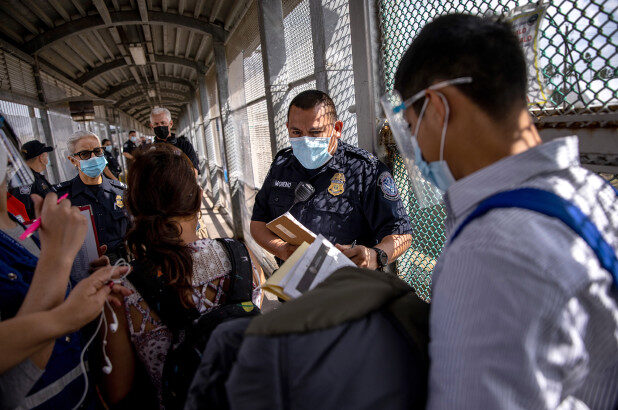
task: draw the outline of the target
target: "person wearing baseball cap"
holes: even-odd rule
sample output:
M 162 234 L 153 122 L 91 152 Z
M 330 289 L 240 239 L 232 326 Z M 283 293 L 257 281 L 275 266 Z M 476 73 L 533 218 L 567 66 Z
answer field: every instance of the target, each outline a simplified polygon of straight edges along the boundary
M 24 186 L 11 190 L 11 194 L 23 203 L 30 219 L 34 219 L 34 204 L 29 196 L 32 194 L 37 194 L 44 198 L 47 193 L 56 191 L 43 174 L 49 162 L 48 153 L 53 151 L 53 147 L 49 147 L 37 140 L 32 140 L 23 144 L 20 151 L 27 165 L 32 171 L 34 178 L 33 184 L 29 186 Z

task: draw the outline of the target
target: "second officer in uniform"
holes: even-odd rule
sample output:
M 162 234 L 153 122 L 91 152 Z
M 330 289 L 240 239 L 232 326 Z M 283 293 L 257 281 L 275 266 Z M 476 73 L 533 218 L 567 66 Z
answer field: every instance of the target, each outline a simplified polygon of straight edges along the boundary
M 400 256 L 411 244 L 411 226 L 393 178 L 385 165 L 367 151 L 339 141 L 344 123 L 338 120 L 335 106 L 329 95 L 317 90 L 308 90 L 297 95 L 290 104 L 287 124 L 292 148 L 282 150 L 276 155 L 265 181 L 256 197 L 251 224 L 251 233 L 256 242 L 281 260 L 286 260 L 296 248 L 280 239 L 266 227 L 267 223 L 289 210 L 296 219 L 314 233 L 322 235 L 341 249 L 343 253 L 359 266 L 374 269 L 380 269 Z M 300 182 L 311 183 L 316 193 L 306 201 L 294 205 L 295 189 Z
M 125 187 L 123 183 L 103 177 L 102 173 L 107 164 L 104 154 L 104 150 L 98 137 L 94 133 L 83 131 L 77 131 L 68 142 L 68 147 L 71 154 L 68 158 L 78 171 L 78 175 L 71 180 L 62 183 L 55 186 L 59 197 L 68 192 L 72 205 L 79 206 L 91 205 L 93 213 L 99 244 L 108 246 L 106 254 L 110 259 L 112 265 L 117 259 L 126 257 L 126 252 L 123 240 L 129 224 L 128 217 L 124 209 L 123 194 Z
M 53 147 L 46 146 L 37 140 L 32 140 L 23 144 L 20 151 L 26 163 L 33 173 L 34 181 L 32 185 L 23 187 L 17 189 L 11 190 L 11 194 L 24 204 L 27 214 L 31 220 L 35 218 L 34 205 L 30 197 L 31 194 L 37 194 L 44 198 L 50 192 L 54 192 L 54 189 L 43 174 L 45 171 L 49 162 L 48 152 L 53 151 Z

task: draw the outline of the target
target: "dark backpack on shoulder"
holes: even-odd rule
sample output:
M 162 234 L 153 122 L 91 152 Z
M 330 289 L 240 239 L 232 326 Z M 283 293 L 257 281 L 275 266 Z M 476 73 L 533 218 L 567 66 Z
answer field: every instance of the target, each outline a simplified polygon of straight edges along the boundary
M 202 315 L 194 308 L 184 308 L 176 291 L 166 283 L 164 279 L 158 278 L 136 261 L 133 265 L 133 269 L 128 278 L 133 285 L 137 289 L 151 309 L 155 311 L 164 324 L 170 329 L 173 335 L 172 342 L 167 354 L 162 377 L 162 389 L 163 403 L 166 409 L 183 409 L 187 393 L 200 362 L 202 354 L 213 330 L 220 324 L 232 319 L 259 315 L 260 309 L 252 303 L 253 281 L 253 273 L 249 254 L 245 244 L 233 239 L 216 239 L 227 251 L 232 267 L 229 277 L 229 286 L 225 292 L 220 306 L 212 309 Z

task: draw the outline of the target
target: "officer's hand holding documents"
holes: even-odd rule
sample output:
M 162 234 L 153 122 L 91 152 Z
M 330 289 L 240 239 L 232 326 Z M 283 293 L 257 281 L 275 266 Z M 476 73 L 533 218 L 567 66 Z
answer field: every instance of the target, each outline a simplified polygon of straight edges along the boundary
M 338 269 L 348 266 L 354 267 L 356 265 L 342 253 L 331 243 L 320 234 L 311 243 L 303 242 L 284 264 L 267 280 L 262 289 L 272 293 L 284 300 L 291 300 L 314 288 Z

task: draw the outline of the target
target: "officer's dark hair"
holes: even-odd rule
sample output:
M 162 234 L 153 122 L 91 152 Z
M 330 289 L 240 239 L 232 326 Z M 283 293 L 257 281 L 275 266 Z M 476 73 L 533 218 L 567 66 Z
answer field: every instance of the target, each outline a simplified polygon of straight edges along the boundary
M 493 17 L 485 18 L 464 14 L 451 14 L 438 17 L 423 28 L 403 56 L 396 73 L 394 87 L 405 100 L 436 82 L 468 76 L 472 77 L 472 83 L 454 85 L 495 120 L 501 120 L 515 108 L 526 107 L 527 75 L 525 58 L 517 37 L 509 23 Z M 422 106 L 423 100 L 413 106 L 418 114 Z
M 185 154 L 177 148 L 168 144 L 156 144 L 135 152 L 135 158 L 129 170 L 127 180 L 128 189 L 125 196 L 126 208 L 135 221 L 126 236 L 128 248 L 141 266 L 154 275 L 161 273 L 166 282 L 176 289 L 182 303 L 187 307 L 192 305 L 191 296 L 192 284 L 191 279 L 193 271 L 192 252 L 180 239 L 181 231 L 180 225 L 172 219 L 195 218 L 201 208 L 201 190 L 196 181 L 193 166 Z
M 107 142 L 111 141 L 110 140 L 105 138 L 105 139 L 102 140 L 101 143 L 103 145 Z
M 130 130 L 128 134 L 135 133 L 137 132 L 134 130 Z
M 311 109 L 319 105 L 324 105 L 328 112 L 333 116 L 333 120 L 337 121 L 338 118 L 335 105 L 329 95 L 324 92 L 317 90 L 307 90 L 300 93 L 294 97 L 289 106 L 287 115 L 289 120 L 290 111 L 292 106 L 305 110 Z

